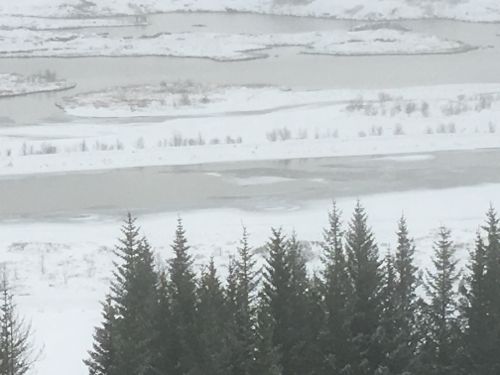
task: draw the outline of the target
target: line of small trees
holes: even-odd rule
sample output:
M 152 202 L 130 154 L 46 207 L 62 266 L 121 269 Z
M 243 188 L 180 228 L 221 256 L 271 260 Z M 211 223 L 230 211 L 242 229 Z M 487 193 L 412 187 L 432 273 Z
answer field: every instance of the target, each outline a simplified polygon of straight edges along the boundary
M 493 207 L 488 212 L 485 226 L 479 230 L 466 272 L 459 270 L 450 231 L 444 227 L 440 229 L 433 247 L 432 270 L 420 271 L 415 264 L 415 247 L 404 217 L 398 221 L 396 250 L 381 259 L 375 238 L 367 222 L 367 215 L 359 201 L 347 226 L 342 225 L 341 213 L 335 204 L 329 215 L 329 225 L 324 231 L 321 272 L 311 275 L 307 270 L 301 244 L 294 235 L 288 236 L 274 228 L 266 246 L 265 266 L 258 270 L 245 230 L 235 258 L 230 261 L 227 279 L 222 282 L 212 260 L 197 277 L 183 226 L 179 220 L 172 246 L 174 256 L 163 271 L 155 266 L 153 253 L 147 239 L 141 236 L 135 219 L 129 215 L 123 226 L 116 252 L 119 257 L 109 294 L 103 303 L 103 324 L 95 329 L 94 343 L 85 362 L 91 375 L 305 375 L 309 374 L 348 375 L 500 375 L 500 222 Z

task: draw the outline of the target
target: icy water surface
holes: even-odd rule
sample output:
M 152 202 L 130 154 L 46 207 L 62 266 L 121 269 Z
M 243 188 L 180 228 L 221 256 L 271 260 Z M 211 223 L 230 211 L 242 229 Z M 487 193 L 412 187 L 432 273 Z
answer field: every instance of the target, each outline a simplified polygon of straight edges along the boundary
M 344 88 L 384 88 L 434 84 L 487 83 L 500 82 L 500 24 L 481 24 L 436 20 L 417 21 L 404 21 L 399 23 L 416 31 L 434 34 L 441 37 L 459 40 L 482 48 L 466 53 L 446 55 L 398 56 L 366 56 L 346 57 L 318 56 L 299 54 L 297 48 L 279 48 L 268 51 L 269 57 L 265 59 L 225 63 L 202 59 L 154 57 L 100 58 L 54 58 L 0 59 L 0 72 L 12 72 L 31 74 L 47 70 L 55 71 L 58 76 L 77 83 L 77 87 L 70 91 L 0 100 L 0 125 L 9 125 L 72 120 L 54 105 L 61 97 L 91 90 L 100 90 L 111 86 L 148 83 L 157 83 L 162 80 L 179 80 L 188 79 L 219 84 L 277 84 L 299 89 Z M 207 13 L 175 14 L 150 15 L 150 26 L 139 27 L 91 29 L 76 32 L 105 32 L 117 36 L 153 34 L 160 32 L 232 32 L 239 33 L 304 32 L 308 31 L 348 29 L 360 23 L 352 21 L 245 14 L 213 14 Z
M 500 182 L 499 164 L 500 160 L 500 150 L 483 150 L 479 151 L 446 152 L 413 155 L 304 159 L 277 161 L 226 163 L 177 167 L 155 167 L 66 174 L 31 176 L 16 178 L 3 178 L 0 182 L 0 194 L 2 201 L 0 208 L 0 218 L 77 216 L 83 214 L 122 214 L 130 210 L 136 213 L 171 211 L 182 212 L 193 209 L 218 208 L 222 207 L 261 211 L 299 208 L 311 201 L 347 197 L 360 197 L 373 194 L 426 189 L 440 189 Z

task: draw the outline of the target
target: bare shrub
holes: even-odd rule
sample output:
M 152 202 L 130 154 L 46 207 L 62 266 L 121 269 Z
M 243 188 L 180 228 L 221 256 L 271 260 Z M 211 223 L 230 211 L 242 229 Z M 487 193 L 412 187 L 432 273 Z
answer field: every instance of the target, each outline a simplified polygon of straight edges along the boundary
M 370 130 L 370 136 L 382 136 L 383 134 L 383 130 L 382 126 L 372 126 Z
M 402 125 L 398 123 L 399 124 L 396 124 L 393 130 L 393 135 L 398 135 L 396 136 L 402 135 L 406 134 L 405 133 Z

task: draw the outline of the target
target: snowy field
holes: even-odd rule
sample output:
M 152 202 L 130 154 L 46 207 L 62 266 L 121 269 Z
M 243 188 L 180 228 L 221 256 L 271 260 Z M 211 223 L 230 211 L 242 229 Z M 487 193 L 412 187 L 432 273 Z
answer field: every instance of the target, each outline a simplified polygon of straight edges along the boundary
M 471 21 L 483 21 L 492 22 L 500 20 L 500 3 L 496 0 L 424 0 L 420 1 L 406 0 L 354 0 L 350 1 L 340 0 L 210 0 L 178 0 L 174 1 L 152 0 L 101 0 L 93 2 L 82 0 L 20 0 L 16 1 L 4 1 L 0 7 L 0 12 L 4 14 L 65 17 L 70 16 L 82 16 L 91 17 L 97 15 L 124 15 L 163 12 L 186 11 L 214 11 L 221 12 L 232 11 L 282 15 L 307 16 L 368 20 L 392 19 L 443 18 Z
M 474 48 L 458 41 L 450 41 L 433 36 L 394 28 L 377 28 L 373 29 L 368 27 L 349 31 L 270 34 L 234 34 L 193 32 L 189 33 L 163 33 L 133 37 L 113 37 L 104 33 L 93 34 L 71 33 L 55 33 L 46 31 L 20 30 L 0 31 L 0 57 L 74 57 L 97 56 L 163 56 L 208 58 L 219 61 L 234 61 L 267 57 L 262 51 L 275 47 L 299 47 L 302 53 L 329 55 L 371 55 L 404 54 L 434 54 L 466 52 Z
M 65 90 L 73 88 L 75 85 L 64 80 L 58 78 L 51 72 L 45 72 L 37 75 L 27 76 L 16 74 L 0 73 L 0 98 L 31 94 L 34 93 L 57 91 Z
M 93 328 L 100 320 L 100 306 L 98 302 L 106 293 L 114 258 L 112 250 L 119 232 L 120 221 L 116 218 L 90 217 L 71 220 L 40 222 L 18 221 L 0 223 L 1 239 L 0 250 L 2 259 L 7 265 L 12 277 L 21 313 L 32 319 L 37 345 L 45 347 L 44 354 L 38 364 L 36 375 L 51 375 L 56 367 L 59 373 L 79 375 L 87 374 L 86 369 L 81 361 L 91 344 Z M 139 221 L 155 249 L 160 263 L 172 256 L 169 246 L 172 240 L 178 214 L 182 215 L 197 266 L 206 264 L 212 256 L 223 271 L 229 255 L 235 253 L 242 225 L 248 226 L 252 247 L 259 248 L 265 241 L 272 226 L 281 226 L 288 234 L 295 229 L 299 238 L 309 244 L 306 251 L 311 271 L 319 268 L 319 262 L 317 241 L 321 240 L 322 227 L 326 225 L 330 201 L 310 202 L 303 208 L 252 212 L 227 209 L 165 213 L 141 217 Z M 403 212 L 407 216 L 411 232 L 416 240 L 418 251 L 417 260 L 421 267 L 428 267 L 433 236 L 438 226 L 444 224 L 450 226 L 462 260 L 466 259 L 468 251 L 473 244 L 475 233 L 490 203 L 500 206 L 500 185 L 481 186 L 431 191 L 415 191 L 340 199 L 338 203 L 343 210 L 345 220 L 349 216 L 356 198 L 361 198 L 368 211 L 382 253 L 395 247 L 396 221 Z M 72 344 L 67 346 L 69 338 Z M 257 249 L 256 254 L 263 254 Z
M 425 87 L 391 90 L 330 90 L 294 92 L 272 87 L 237 87 L 213 88 L 197 85 L 181 94 L 164 89 L 162 102 L 156 97 L 149 97 L 150 87 L 130 91 L 130 97 L 121 89 L 100 94 L 90 94 L 67 100 L 68 110 L 72 114 L 123 117 L 127 121 L 95 121 L 84 119 L 72 123 L 12 127 L 0 129 L 0 175 L 96 170 L 133 167 L 196 164 L 200 163 L 362 155 L 384 155 L 451 150 L 464 150 L 499 147 L 500 137 L 500 86 L 491 85 Z M 154 114 L 156 109 L 158 115 L 170 114 L 171 118 L 133 119 L 149 112 Z M 101 95 L 110 96 L 101 101 Z

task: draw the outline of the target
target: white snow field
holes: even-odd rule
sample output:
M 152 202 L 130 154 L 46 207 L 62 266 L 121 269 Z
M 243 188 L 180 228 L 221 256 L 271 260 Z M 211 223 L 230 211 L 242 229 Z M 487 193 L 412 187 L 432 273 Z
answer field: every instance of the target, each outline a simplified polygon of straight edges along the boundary
M 182 11 L 212 11 L 223 12 L 232 11 L 284 15 L 326 17 L 364 20 L 438 18 L 456 19 L 470 21 L 486 21 L 492 22 L 500 20 L 500 3 L 496 0 L 423 0 L 419 1 L 409 0 L 309 0 L 167 0 L 101 0 L 97 1 L 77 0 L 19 0 L 15 1 L 4 1 L 0 6 L 0 13 L 5 14 L 41 16 L 82 16 L 109 15 L 107 16 Z
M 495 84 L 438 86 L 387 90 L 344 90 L 290 91 L 274 87 L 202 86 L 194 84 L 177 84 L 185 89 L 175 92 L 167 83 L 159 93 L 148 86 L 132 89 L 119 89 L 69 98 L 63 106 L 70 113 L 83 116 L 107 117 L 102 120 L 83 119 L 68 123 L 0 128 L 0 175 L 17 175 L 152 166 L 181 165 L 217 162 L 246 161 L 337 156 L 406 154 L 447 150 L 465 150 L 498 147 L 500 136 L 500 86 Z M 169 115 L 163 118 L 137 118 L 148 114 Z
M 0 98 L 36 93 L 56 91 L 66 90 L 74 87 L 75 85 L 64 80 L 58 78 L 50 72 L 46 72 L 37 75 L 27 76 L 9 73 L 0 73 Z
M 120 221 L 116 218 L 90 217 L 70 220 L 66 219 L 34 222 L 28 220 L 0 222 L 0 257 L 9 270 L 21 313 L 32 321 L 37 346 L 44 346 L 43 356 L 37 364 L 35 375 L 52 375 L 55 369 L 62 374 L 84 375 L 88 372 L 82 362 L 92 342 L 93 327 L 100 322 L 100 302 L 107 291 L 114 258 L 112 250 L 119 232 Z M 164 213 L 140 217 L 139 221 L 157 253 L 160 264 L 172 256 L 170 246 L 179 213 L 183 218 L 197 267 L 207 263 L 213 256 L 223 275 L 229 254 L 235 254 L 243 224 L 250 230 L 252 246 L 258 248 L 266 241 L 271 226 L 280 227 L 288 233 L 295 230 L 300 239 L 309 243 L 306 253 L 311 271 L 319 268 L 317 241 L 321 240 L 322 227 L 327 226 L 327 212 L 332 202 L 322 201 L 308 203 L 303 208 L 253 212 L 227 209 Z M 428 267 L 434 233 L 441 224 L 451 227 L 462 261 L 466 259 L 468 251 L 473 246 L 476 229 L 483 223 L 484 214 L 490 203 L 500 207 L 500 185 L 479 186 L 429 191 L 416 191 L 359 197 L 367 208 L 382 254 L 396 246 L 394 234 L 397 220 L 403 211 L 408 220 L 411 233 L 415 238 L 418 252 L 417 261 L 421 267 Z M 344 212 L 344 219 L 348 218 L 357 197 L 339 199 L 339 206 Z M 260 261 L 262 251 L 257 252 Z
M 432 36 L 406 30 L 386 28 L 372 29 L 371 28 L 347 31 L 270 34 L 235 34 L 213 33 L 164 33 L 134 37 L 113 37 L 103 33 L 92 34 L 82 33 L 55 33 L 46 31 L 18 30 L 0 31 L 0 57 L 74 57 L 97 56 L 163 56 L 208 58 L 219 61 L 234 61 L 268 57 L 262 51 L 275 47 L 301 47 L 301 53 L 332 55 L 371 55 L 404 54 L 434 54 L 466 52 L 474 48 L 458 41 L 451 41 Z

